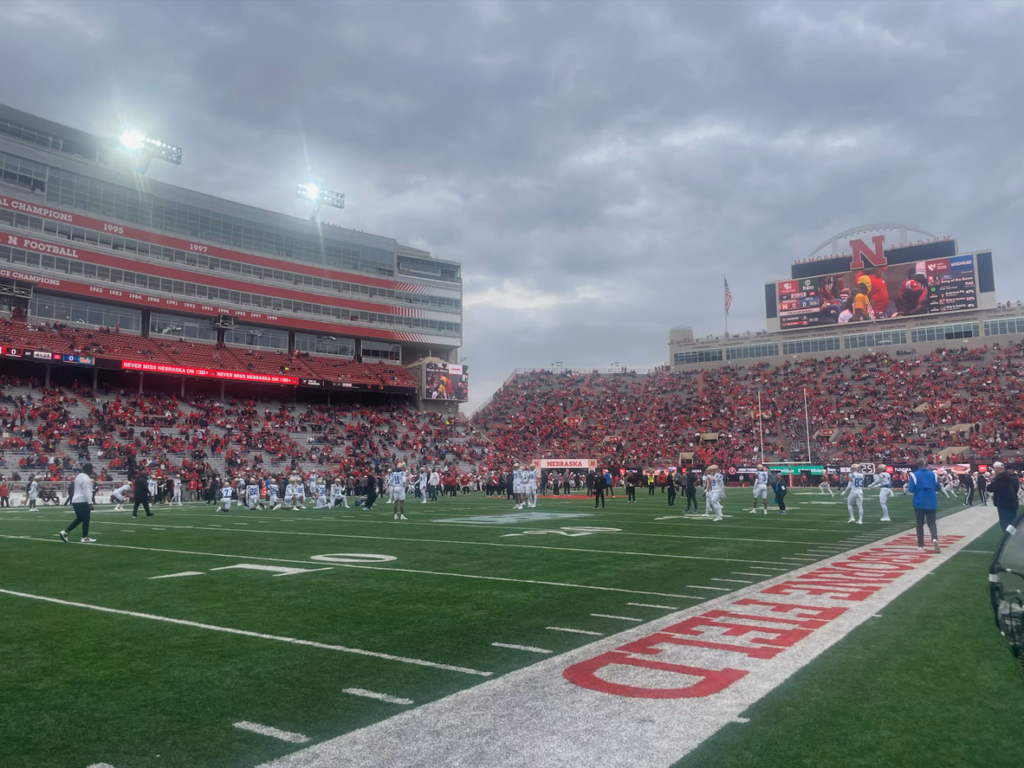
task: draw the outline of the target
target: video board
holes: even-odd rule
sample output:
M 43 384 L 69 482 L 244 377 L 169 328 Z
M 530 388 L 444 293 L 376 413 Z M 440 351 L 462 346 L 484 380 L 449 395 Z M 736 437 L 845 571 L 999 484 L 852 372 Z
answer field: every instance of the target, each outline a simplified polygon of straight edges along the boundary
M 425 367 L 425 384 L 424 399 L 433 399 L 452 400 L 461 402 L 468 400 L 468 367 L 460 365 L 443 363 L 428 362 Z
M 976 309 L 978 305 L 974 254 L 967 254 L 897 265 L 874 267 L 834 274 L 781 281 L 776 284 L 778 316 L 782 330 L 852 322 L 872 322 L 884 319 Z

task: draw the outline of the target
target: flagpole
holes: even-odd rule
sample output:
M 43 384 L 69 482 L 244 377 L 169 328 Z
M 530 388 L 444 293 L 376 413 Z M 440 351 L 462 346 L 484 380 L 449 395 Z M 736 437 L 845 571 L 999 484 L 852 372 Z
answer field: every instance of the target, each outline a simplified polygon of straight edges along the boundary
M 763 463 L 764 460 L 763 430 L 761 398 L 760 390 L 758 390 L 758 409 L 759 423 L 760 445 L 760 458 Z
M 805 435 L 806 439 L 807 461 L 809 465 L 811 462 L 810 439 L 809 428 L 809 424 L 806 388 L 804 388 L 803 393 L 805 417 Z

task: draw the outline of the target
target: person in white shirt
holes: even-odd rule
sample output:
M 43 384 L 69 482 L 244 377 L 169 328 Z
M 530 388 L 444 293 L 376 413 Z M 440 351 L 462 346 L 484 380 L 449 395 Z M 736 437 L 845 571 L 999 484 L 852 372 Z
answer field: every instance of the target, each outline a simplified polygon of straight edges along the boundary
M 229 512 L 231 507 L 232 493 L 232 487 L 230 483 L 225 482 L 221 490 L 221 507 L 223 512 Z
M 39 485 L 34 476 L 30 476 L 26 497 L 29 510 L 37 510 L 37 502 L 39 489 Z
M 723 518 L 723 511 L 721 500 L 724 494 L 724 477 L 720 471 L 718 465 L 713 464 L 705 470 L 708 477 L 709 496 L 711 507 L 715 511 L 715 516 L 712 521 L 721 521 Z
M 754 504 L 749 513 L 757 513 L 757 502 L 759 498 L 763 501 L 763 511 L 766 516 L 768 509 L 768 487 L 769 475 L 763 464 L 759 463 L 756 467 L 756 471 L 754 477 L 754 483 L 753 492 Z
M 848 484 L 846 489 L 849 493 L 847 500 L 847 504 L 850 517 L 847 523 L 853 523 L 862 524 L 863 520 L 863 491 L 865 479 L 860 470 L 860 464 L 853 464 L 849 474 Z M 855 506 L 858 511 L 858 516 L 855 520 L 854 511 Z
M 402 462 L 398 462 L 395 466 L 395 469 L 390 473 L 388 484 L 390 491 L 393 507 L 395 520 L 406 520 L 404 513 L 404 505 L 406 493 L 407 473 L 404 471 Z
M 702 490 L 704 494 L 705 508 L 704 517 L 709 517 L 712 508 L 711 505 L 711 478 L 706 469 L 702 475 L 701 482 Z
M 123 504 L 127 502 L 127 495 L 131 490 L 132 486 L 128 483 L 126 483 L 112 491 L 111 498 L 116 504 L 114 511 L 123 511 Z
M 172 483 L 173 489 L 172 494 L 171 505 L 183 506 L 181 495 L 182 482 L 180 476 L 180 475 L 176 475 L 173 479 Z
M 289 481 L 285 488 L 284 502 L 292 510 L 296 509 L 299 497 L 299 491 L 297 487 L 296 479 L 294 476 L 289 478 Z
M 437 501 L 437 489 L 440 484 L 440 476 L 435 466 L 431 472 L 428 481 L 428 485 L 429 501 Z
M 316 496 L 315 505 L 316 509 L 325 509 L 329 507 L 329 504 L 327 494 L 327 488 L 325 484 L 320 483 L 315 486 Z
M 887 502 L 892 493 L 891 482 L 891 476 L 883 462 L 879 462 L 876 466 L 880 468 L 881 472 L 876 472 L 873 483 L 868 487 L 873 488 L 879 488 L 879 502 L 883 512 L 881 522 L 890 522 L 889 511 L 888 513 Z
M 336 477 L 331 484 L 329 494 L 330 509 L 339 505 L 343 496 L 343 485 Z M 346 509 L 348 506 L 346 500 Z
M 279 485 L 275 479 L 271 478 L 267 483 L 267 500 L 272 510 L 277 510 L 280 506 L 278 498 L 279 490 Z
M 71 501 L 76 517 L 72 523 L 58 534 L 63 541 L 67 543 L 69 533 L 78 526 L 82 525 L 82 543 L 94 543 L 95 539 L 91 539 L 88 535 L 91 512 L 93 505 L 93 482 L 91 476 L 93 469 L 91 463 L 85 463 L 82 468 L 82 472 L 75 476 Z

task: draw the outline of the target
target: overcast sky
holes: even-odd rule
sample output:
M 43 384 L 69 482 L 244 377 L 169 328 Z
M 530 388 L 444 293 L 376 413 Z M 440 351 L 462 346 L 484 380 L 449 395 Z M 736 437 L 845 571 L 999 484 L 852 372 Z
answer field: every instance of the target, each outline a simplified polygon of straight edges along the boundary
M 485 398 L 518 366 L 654 366 L 666 361 L 668 328 L 685 323 L 699 335 L 723 331 L 723 272 L 734 294 L 730 331 L 764 328 L 763 282 L 787 277 L 790 262 L 840 230 L 869 222 L 894 220 L 958 238 L 961 251 L 995 248 L 998 300 L 1024 299 L 1024 45 L 1024 3 L 867 3 L 455 2 L 192 2 L 3 0 L 0 4 L 4 103 L 86 130 L 119 134 L 126 121 L 185 148 L 183 166 L 153 165 L 151 177 L 245 203 L 301 215 L 293 185 L 310 167 L 348 197 L 345 211 L 326 211 L 328 221 L 391 237 L 464 264 L 465 344 L 473 387 L 471 407 Z

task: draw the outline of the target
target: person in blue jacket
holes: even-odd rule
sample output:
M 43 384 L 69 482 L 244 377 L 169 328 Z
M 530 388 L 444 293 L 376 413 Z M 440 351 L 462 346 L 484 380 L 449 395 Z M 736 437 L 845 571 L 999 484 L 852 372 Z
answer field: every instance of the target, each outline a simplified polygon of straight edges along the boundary
M 916 520 L 917 543 L 919 551 L 924 552 L 924 541 L 923 532 L 925 520 L 927 521 L 935 554 L 941 552 L 938 540 L 936 520 L 937 508 L 937 480 L 935 472 L 927 467 L 927 461 L 922 458 L 917 460 L 917 468 L 908 478 L 907 491 L 913 494 L 913 504 Z

